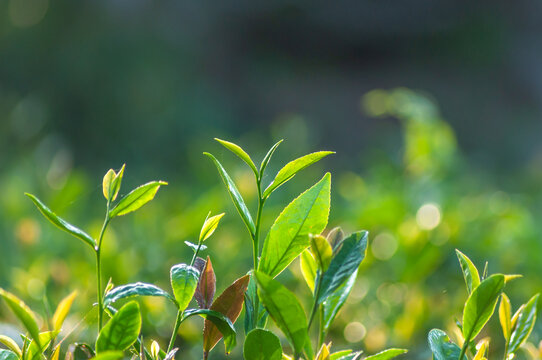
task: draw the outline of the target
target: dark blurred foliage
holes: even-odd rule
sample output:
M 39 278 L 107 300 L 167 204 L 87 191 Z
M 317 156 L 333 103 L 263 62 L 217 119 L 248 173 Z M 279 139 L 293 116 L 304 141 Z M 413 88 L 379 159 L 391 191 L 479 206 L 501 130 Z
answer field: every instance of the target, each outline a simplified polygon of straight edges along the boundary
M 54 305 L 74 287 L 81 292 L 76 308 L 85 314 L 94 299 L 94 260 L 83 245 L 47 224 L 22 193 L 27 190 L 41 196 L 58 214 L 97 235 L 102 217 L 101 178 L 107 169 L 128 163 L 122 193 L 149 179 L 167 179 L 171 184 L 161 189 L 154 203 L 113 223 L 105 251 L 106 273 L 118 284 L 142 279 L 168 288 L 168 269 L 172 264 L 190 261 L 190 251 L 181 242 L 195 238 L 208 211 L 228 213 L 208 248 L 218 275 L 219 292 L 251 267 L 251 245 L 211 163 L 201 155 L 202 151 L 214 152 L 229 168 L 252 209 L 255 201 L 251 173 L 211 139 L 216 136 L 238 142 L 258 160 L 277 139 L 285 139 L 268 171 L 272 174 L 290 158 L 321 149 L 337 151 L 337 155 L 305 171 L 266 205 L 265 225 L 269 226 L 287 202 L 317 180 L 323 170 L 333 170 L 333 206 L 330 225 L 371 230 L 371 248 L 358 283 L 332 334 L 335 348 L 345 348 L 348 340 L 372 352 L 388 345 L 411 347 L 411 358 L 427 358 L 426 332 L 433 327 L 452 329 L 466 295 L 453 249 L 458 246 L 480 266 L 488 259 L 491 272 L 523 273 L 526 277 L 509 286 L 515 307 L 540 289 L 542 145 L 542 94 L 540 1 L 350 1 L 316 4 L 312 2 L 224 3 L 199 2 L 6 0 L 0 3 L 0 189 L 0 286 L 7 287 L 41 309 L 44 293 Z M 159 339 L 163 347 L 174 319 L 173 310 L 157 299 L 146 300 L 145 339 Z M 199 321 L 183 324 L 181 346 L 196 358 L 199 353 Z M 308 295 L 295 262 L 281 280 L 299 293 Z M 370 91 L 376 88 L 392 89 L 400 86 L 419 90 Z M 83 325 L 72 338 L 89 336 Z M 540 325 L 533 337 L 536 344 L 541 334 Z M 2 305 L 0 315 L 9 318 Z M 239 346 L 232 357 L 240 358 Z M 221 358 L 217 347 L 213 358 Z

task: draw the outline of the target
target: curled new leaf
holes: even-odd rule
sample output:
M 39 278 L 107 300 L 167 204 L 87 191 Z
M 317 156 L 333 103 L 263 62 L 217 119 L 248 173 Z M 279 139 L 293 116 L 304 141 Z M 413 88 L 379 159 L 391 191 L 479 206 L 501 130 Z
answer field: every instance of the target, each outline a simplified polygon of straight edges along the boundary
M 0 289 L 0 296 L 5 300 L 7 304 L 16 316 L 21 322 L 30 335 L 32 339 L 36 341 L 38 345 L 42 346 L 41 345 L 39 335 L 39 329 L 36 317 L 32 310 L 21 300 L 11 293 L 8 292 L 1 288 Z
M 265 189 L 263 194 L 263 198 L 267 198 L 273 191 L 286 182 L 292 178 L 298 172 L 316 162 L 326 156 L 335 153 L 331 151 L 321 151 L 306 155 L 292 161 L 287 164 L 281 169 L 279 171 L 270 185 Z
M 86 243 L 94 249 L 96 245 L 95 240 L 89 235 L 85 232 L 70 224 L 58 216 L 52 211 L 36 197 L 34 195 L 27 193 L 24 194 L 29 197 L 40 211 L 48 220 L 59 228 L 69 233 L 75 237 L 78 238 Z
M 294 294 L 292 293 L 281 284 L 264 273 L 256 270 L 255 277 L 258 287 L 258 294 L 268 312 L 276 324 L 286 336 L 293 348 L 296 355 L 302 354 L 307 340 L 307 319 L 304 310 Z
M 246 337 L 243 349 L 243 355 L 245 360 L 282 360 L 282 347 L 278 337 L 270 331 L 262 329 L 253 329 Z
M 476 288 L 480 283 L 480 279 L 479 274 L 477 269 L 470 259 L 464 254 L 460 251 L 456 249 L 456 253 L 462 270 L 469 295 L 475 287 Z
M 510 301 L 508 297 L 505 293 L 502 293 L 501 298 L 499 309 L 499 318 L 504 337 L 506 342 L 508 342 L 510 338 L 512 325 L 511 324 L 511 305 Z
M 252 235 L 255 234 L 255 226 L 251 215 L 244 201 L 235 184 L 231 178 L 225 170 L 219 161 L 211 154 L 205 152 L 204 155 L 208 156 L 214 163 L 217 168 L 220 175 L 223 180 L 232 199 L 232 200 L 249 231 Z
M 266 168 L 272 156 L 276 150 L 278 146 L 282 143 L 283 140 L 280 140 L 272 146 L 265 156 L 261 163 L 259 172 L 260 176 L 260 178 L 262 178 Z
M 221 219 L 221 218 L 226 214 L 222 213 L 211 217 L 207 219 L 206 220 L 200 232 L 199 241 L 200 243 L 204 241 L 212 235 L 216 229 Z
M 60 331 L 63 323 L 69 311 L 74 300 L 77 295 L 77 291 L 73 291 L 73 292 L 62 300 L 57 307 L 52 320 L 53 326 L 53 330 Z
M 332 255 L 332 249 L 326 238 L 320 235 L 310 235 L 310 247 L 311 251 L 318 263 L 319 268 L 323 271 L 326 271 L 331 261 Z
M 132 301 L 126 304 L 118 310 L 118 311 L 102 329 L 100 332 L 96 342 L 96 352 L 101 353 L 107 351 L 124 351 L 137 341 L 141 327 L 141 317 L 138 302 Z
M 167 182 L 161 181 L 153 181 L 138 187 L 122 198 L 117 204 L 111 211 L 109 215 L 110 218 L 113 218 L 117 216 L 121 216 L 129 213 L 135 211 L 150 201 L 154 198 L 161 185 L 167 185 Z
M 106 306 L 115 302 L 121 299 L 127 298 L 135 296 L 157 296 L 164 297 L 174 302 L 176 301 L 170 294 L 156 286 L 155 285 L 141 282 L 136 283 L 128 284 L 116 287 L 106 293 L 106 295 L 104 299 L 104 303 Z
M 330 196 L 331 176 L 328 172 L 322 179 L 295 199 L 282 211 L 273 224 L 265 240 L 262 252 L 261 260 L 258 270 L 274 277 L 283 271 L 287 266 L 309 246 L 309 233 L 318 234 L 322 232 L 327 224 L 330 206 Z
M 214 139 L 217 141 L 244 161 L 250 167 L 254 173 L 257 178 L 258 176 L 258 171 L 254 163 L 248 154 L 239 146 L 231 142 L 230 142 L 216 138 Z
M 114 201 L 116 198 L 120 189 L 122 179 L 125 167 L 125 165 L 123 165 L 120 171 L 117 173 L 111 168 L 104 176 L 102 185 L 104 197 L 110 201 Z
M 205 263 L 205 267 L 202 270 L 199 279 L 196 291 L 194 297 L 198 303 L 200 308 L 209 308 L 213 301 L 214 296 L 216 289 L 216 279 L 212 263 L 208 256 Z
M 315 281 L 317 270 L 317 264 L 311 252 L 307 249 L 302 252 L 300 258 L 300 266 L 302 274 L 308 286 L 313 293 L 314 291 Z
M 220 313 L 224 315 L 234 323 L 241 313 L 243 306 L 244 295 L 247 289 L 250 278 L 248 274 L 236 280 L 232 285 L 225 289 L 223 293 L 215 299 L 210 308 L 212 310 Z M 217 328 L 215 324 L 207 320 L 204 322 L 203 341 L 204 354 L 210 352 L 222 337 L 221 331 Z
M 184 264 L 179 264 L 172 267 L 170 273 L 171 284 L 178 307 L 180 311 L 184 311 L 187 307 L 193 297 L 197 287 L 199 276 L 199 271 L 195 267 Z

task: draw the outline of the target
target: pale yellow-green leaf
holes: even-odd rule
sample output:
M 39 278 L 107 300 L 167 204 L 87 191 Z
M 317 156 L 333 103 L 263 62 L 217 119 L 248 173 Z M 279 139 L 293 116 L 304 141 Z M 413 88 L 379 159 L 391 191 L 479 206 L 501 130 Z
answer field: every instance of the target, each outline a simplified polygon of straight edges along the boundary
M 9 337 L 4 335 L 0 335 L 0 343 L 2 344 L 10 350 L 17 354 L 17 355 L 20 359 L 22 356 L 22 351 L 18 345 L 14 340 Z
M 511 319 L 511 304 L 509 299 L 505 293 L 501 294 L 501 299 L 499 307 L 499 318 L 505 341 L 508 341 L 510 337 L 512 324 Z
M 205 221 L 200 232 L 199 241 L 202 242 L 204 241 L 212 235 L 216 229 L 221 219 L 221 218 L 226 214 L 223 213 L 216 215 L 209 218 Z
M 319 268 L 324 272 L 326 271 L 330 264 L 333 253 L 331 246 L 325 237 L 318 235 L 310 235 L 310 248 L 313 255 L 317 261 Z
M 77 291 L 73 291 L 73 292 L 63 299 L 59 304 L 53 316 L 53 330 L 60 331 L 63 323 L 71 307 L 73 302 L 77 295 Z
M 312 292 L 314 292 L 315 280 L 317 269 L 317 265 L 316 261 L 310 251 L 307 249 L 302 252 L 300 259 L 300 266 L 302 274 L 308 286 Z

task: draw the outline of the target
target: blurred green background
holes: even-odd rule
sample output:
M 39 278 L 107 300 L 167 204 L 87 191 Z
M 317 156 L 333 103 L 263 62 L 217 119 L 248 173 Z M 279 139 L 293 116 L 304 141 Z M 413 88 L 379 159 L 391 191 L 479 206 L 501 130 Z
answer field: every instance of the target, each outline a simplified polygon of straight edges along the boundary
M 13 290 L 45 315 L 44 295 L 53 306 L 74 288 L 80 292 L 75 308 L 84 315 L 94 300 L 94 258 L 81 243 L 47 224 L 22 192 L 34 192 L 62 216 L 95 235 L 99 232 L 105 204 L 101 192 L 101 178 L 108 169 L 127 164 L 122 193 L 150 179 L 169 180 L 154 202 L 138 212 L 113 222 L 106 239 L 104 272 L 117 284 L 140 280 L 168 287 L 169 266 L 190 260 L 191 253 L 182 241 L 195 239 L 208 211 L 228 213 L 208 245 L 218 277 L 218 292 L 251 268 L 251 244 L 213 165 L 201 153 L 213 152 L 230 171 L 252 210 L 256 201 L 251 171 L 211 139 L 218 136 L 238 143 L 259 161 L 274 142 L 284 139 L 269 168 L 267 181 L 288 160 L 315 150 L 335 150 L 337 154 L 310 168 L 290 182 L 265 206 L 264 232 L 285 205 L 327 171 L 333 171 L 331 226 L 342 226 L 349 231 L 365 228 L 371 231 L 370 248 L 357 283 L 331 334 L 335 350 L 351 346 L 375 352 L 387 346 L 408 347 L 412 359 L 430 358 L 425 334 L 434 326 L 452 331 L 466 294 L 453 248 L 461 248 L 480 268 L 488 260 L 490 272 L 522 273 L 526 276 L 507 287 L 515 308 L 541 289 L 542 217 L 542 71 L 541 3 L 533 0 L 480 2 L 415 0 L 407 2 L 345 1 L 326 4 L 280 1 L 264 3 L 245 1 L 229 3 L 126 0 L 91 1 L 7 0 L 0 2 L 0 244 L 0 286 Z M 158 299 L 145 299 L 145 339 L 157 339 L 164 347 L 174 322 L 174 310 Z M 200 356 L 201 321 L 194 320 L 183 325 L 179 345 L 188 359 Z M 309 299 L 296 262 L 279 278 L 292 290 Z M 494 338 L 492 350 L 499 354 L 498 321 L 491 321 Z M 89 327 L 79 326 L 69 339 L 89 338 Z M 0 320 L 14 323 L 5 306 L 0 306 Z M 542 336 L 540 324 L 531 337 L 536 345 Z M 68 319 L 73 326 L 81 319 L 76 312 Z M 210 358 L 223 359 L 219 346 Z M 241 359 L 239 345 L 230 358 Z M 14 331 L 6 324 L 0 324 L 1 331 Z M 96 324 L 92 313 L 86 321 Z

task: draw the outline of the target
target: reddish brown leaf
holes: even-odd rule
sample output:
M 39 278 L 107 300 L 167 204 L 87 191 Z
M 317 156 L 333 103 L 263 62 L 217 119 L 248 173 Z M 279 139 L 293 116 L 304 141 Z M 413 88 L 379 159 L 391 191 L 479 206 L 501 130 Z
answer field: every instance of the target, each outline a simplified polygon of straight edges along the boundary
M 229 318 L 234 324 L 242 310 L 245 293 L 250 279 L 249 275 L 246 275 L 238 279 L 223 292 L 213 303 L 209 309 L 220 312 Z M 222 335 L 215 325 L 206 319 L 204 323 L 203 344 L 204 353 L 207 354 L 218 342 L 222 337 Z
M 215 275 L 210 258 L 208 256 L 206 261 L 205 266 L 201 272 L 197 288 L 194 296 L 200 308 L 207 309 L 211 306 L 214 296 L 216 288 L 216 279 Z

